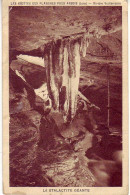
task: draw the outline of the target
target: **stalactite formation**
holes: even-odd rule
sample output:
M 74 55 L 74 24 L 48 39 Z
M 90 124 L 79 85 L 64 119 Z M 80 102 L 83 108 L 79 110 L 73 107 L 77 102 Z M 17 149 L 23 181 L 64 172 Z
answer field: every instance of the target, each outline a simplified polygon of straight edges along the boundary
M 60 111 L 63 113 L 64 121 L 71 121 L 74 117 L 76 113 L 77 107 L 77 99 L 79 83 L 80 73 L 80 58 L 81 54 L 84 58 L 86 56 L 87 46 L 88 48 L 89 41 L 85 33 L 82 37 L 74 39 L 67 38 L 65 39 L 54 41 L 49 44 L 45 46 L 44 55 L 45 64 L 46 68 L 47 81 L 47 85 L 50 97 L 52 100 L 52 105 L 54 110 L 56 111 Z

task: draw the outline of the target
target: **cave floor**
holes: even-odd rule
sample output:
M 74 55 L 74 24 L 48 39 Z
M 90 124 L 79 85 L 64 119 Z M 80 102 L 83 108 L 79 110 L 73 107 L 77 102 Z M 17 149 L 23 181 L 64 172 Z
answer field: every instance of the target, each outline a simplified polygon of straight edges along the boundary
M 34 177 L 29 183 L 23 185 L 36 186 L 49 186 L 53 187 L 57 186 L 62 187 L 85 187 L 100 186 L 100 184 L 97 184 L 95 175 L 88 166 L 92 161 L 99 162 L 107 162 L 108 164 L 113 166 L 113 161 L 109 159 L 104 159 L 96 154 L 96 148 L 89 153 L 94 155 L 87 158 L 86 152 L 99 142 L 94 142 L 95 135 L 85 127 L 85 119 L 80 114 L 68 125 L 63 124 L 62 116 L 58 113 L 53 112 L 47 116 L 42 116 L 35 110 L 28 111 L 14 115 L 10 122 L 10 153 L 11 157 L 10 166 L 12 171 L 12 168 L 22 170 L 28 174 L 30 171 L 30 178 Z M 20 186 L 24 183 L 23 178 L 19 178 L 20 175 L 16 176 L 17 182 L 10 178 L 11 184 L 13 186 Z M 109 185 L 107 181 L 102 183 L 102 185 L 107 186 Z M 95 138 L 101 140 L 102 136 L 98 136 Z M 17 165 L 16 160 L 22 164 Z M 32 164 L 27 166 L 29 160 Z M 19 154 L 24 153 L 24 158 Z M 113 128 L 113 132 L 118 130 Z M 29 134 L 33 131 L 33 136 Z M 38 177 L 36 182 L 34 178 Z M 15 142 L 15 146 L 11 144 Z M 23 140 L 22 136 L 24 136 L 24 142 Z M 34 172 L 37 172 L 35 176 Z M 18 181 L 18 180 L 20 180 L 20 185 Z M 98 164 L 97 168 L 100 166 Z
M 87 164 L 89 160 L 88 159 L 85 155 L 85 151 L 90 147 L 92 146 L 92 133 L 91 133 L 85 129 L 84 124 L 84 120 L 78 117 L 76 120 L 72 121 L 72 123 L 66 126 L 63 121 L 61 114 L 54 112 L 51 115 L 55 121 L 57 126 L 58 126 L 59 132 L 59 136 L 57 132 L 56 138 L 56 145 L 55 147 L 55 143 L 53 148 L 48 148 L 48 151 L 43 149 L 42 144 L 40 144 L 39 151 L 39 157 L 43 156 L 43 161 L 41 163 L 41 169 L 47 176 L 47 178 L 51 178 L 54 182 L 54 184 L 53 185 L 61 187 L 61 186 L 76 187 L 94 186 L 95 184 L 93 176 L 89 169 L 88 170 Z

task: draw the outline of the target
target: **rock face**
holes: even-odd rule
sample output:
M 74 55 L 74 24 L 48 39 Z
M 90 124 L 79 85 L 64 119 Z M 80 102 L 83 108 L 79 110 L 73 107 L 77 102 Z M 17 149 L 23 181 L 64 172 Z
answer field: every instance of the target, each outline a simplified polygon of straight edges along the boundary
M 33 176 L 31 172 L 36 165 L 37 149 L 40 134 L 39 131 L 39 126 L 41 115 L 36 111 L 32 110 L 34 105 L 35 95 L 32 89 L 31 89 L 24 83 L 22 79 L 17 76 L 11 69 L 10 72 L 10 135 L 10 170 L 10 186 L 28 186 L 35 185 L 36 182 L 35 179 L 37 173 L 37 169 L 33 172 Z
M 10 186 L 35 186 L 36 184 L 36 178 L 38 173 L 37 166 L 37 159 L 36 161 L 37 155 L 38 143 L 40 134 L 37 126 L 39 125 L 41 116 L 35 111 L 26 111 L 26 113 L 20 113 L 10 118 Z
M 108 34 L 116 31 L 121 30 L 122 18 L 121 14 L 122 10 L 121 6 L 113 6 L 115 7 L 109 6 L 102 7 L 96 6 L 64 6 L 66 7 L 58 6 L 47 6 L 49 7 L 41 6 L 18 6 L 12 8 L 9 14 L 10 20 L 9 19 L 10 25 L 10 48 L 14 48 L 18 51 L 30 51 L 41 47 L 42 51 L 43 45 L 53 40 L 60 39 L 67 36 L 71 36 L 74 34 L 83 33 L 87 31 L 90 32 L 91 36 L 99 37 L 98 35 Z M 14 20 L 15 17 L 15 22 Z M 24 33 L 23 31 L 24 28 Z
M 12 69 L 11 68 L 9 73 L 10 81 L 10 85 L 9 89 L 10 95 L 10 114 L 13 114 L 18 113 L 22 111 L 26 111 L 31 109 L 32 108 L 34 103 L 35 95 L 32 89 L 28 87 L 26 83 L 20 78 L 15 74 L 16 73 L 12 71 Z
M 105 121 L 107 120 L 108 102 L 108 65 L 109 67 L 109 87 L 110 109 L 109 107 L 110 113 L 110 126 L 115 125 L 119 127 L 121 124 L 122 118 L 121 120 L 122 108 L 122 63 L 121 59 L 122 55 L 121 50 L 122 44 L 120 34 L 122 34 L 118 32 L 117 34 L 115 33 L 108 36 L 105 36 L 98 40 L 94 39 L 96 40 L 91 39 L 87 52 L 86 58 L 81 58 L 81 64 L 80 81 L 79 88 L 82 93 L 92 102 L 101 108 L 101 120 Z M 108 42 L 108 38 L 110 41 L 109 43 L 107 42 L 107 46 L 101 44 L 107 40 Z M 111 44 L 111 38 L 113 41 L 113 46 Z M 113 36 L 117 36 L 114 39 Z M 117 48 L 113 50 L 113 47 Z M 119 41 L 116 40 L 118 39 Z M 106 50 L 108 51 L 103 51 Z

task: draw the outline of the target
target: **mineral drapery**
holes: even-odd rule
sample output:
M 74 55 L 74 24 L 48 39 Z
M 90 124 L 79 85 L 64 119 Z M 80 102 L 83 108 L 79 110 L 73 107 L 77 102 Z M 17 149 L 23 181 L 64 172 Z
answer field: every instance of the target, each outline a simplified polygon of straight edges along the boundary
M 63 115 L 64 119 L 64 121 L 71 121 L 74 117 L 76 113 L 77 105 L 77 100 L 79 83 L 80 73 L 80 58 L 81 54 L 84 58 L 86 56 L 86 52 L 88 45 L 89 41 L 86 36 L 87 35 L 83 35 L 82 37 L 75 39 L 66 39 L 54 41 L 50 44 L 49 44 L 45 47 L 44 56 L 45 63 L 46 69 L 47 81 L 47 85 L 50 97 L 52 100 L 52 105 L 54 110 L 57 111 L 61 111 Z

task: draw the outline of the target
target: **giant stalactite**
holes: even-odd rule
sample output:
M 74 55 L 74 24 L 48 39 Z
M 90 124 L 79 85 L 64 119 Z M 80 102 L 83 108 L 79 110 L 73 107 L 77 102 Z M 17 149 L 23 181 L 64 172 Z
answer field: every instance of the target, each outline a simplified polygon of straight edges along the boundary
M 46 68 L 47 82 L 48 89 L 50 97 L 52 100 L 53 109 L 56 111 L 61 111 L 63 115 L 64 121 L 71 121 L 74 117 L 76 113 L 77 107 L 77 100 L 79 83 L 80 73 L 80 58 L 81 54 L 84 58 L 86 56 L 86 52 L 88 45 L 89 41 L 86 36 L 86 35 L 81 36 L 83 37 L 73 39 L 69 38 L 61 40 L 54 41 L 49 44 L 45 46 L 44 55 L 45 64 Z

